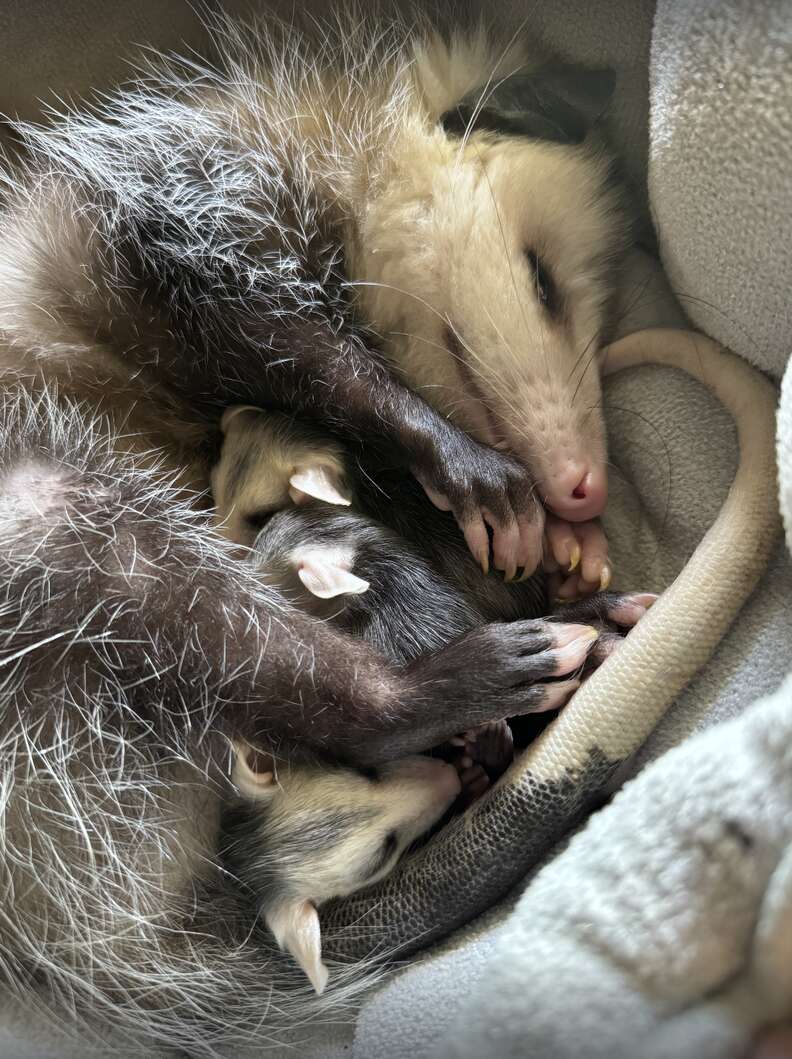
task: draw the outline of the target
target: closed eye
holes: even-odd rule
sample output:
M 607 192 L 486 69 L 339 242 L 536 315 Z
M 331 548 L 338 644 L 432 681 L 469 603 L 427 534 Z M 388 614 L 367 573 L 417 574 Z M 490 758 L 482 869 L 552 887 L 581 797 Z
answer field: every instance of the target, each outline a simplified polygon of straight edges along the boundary
M 524 253 L 532 273 L 537 299 L 551 314 L 555 314 L 558 310 L 560 302 L 559 293 L 549 269 L 535 251 L 531 248 L 527 248 Z

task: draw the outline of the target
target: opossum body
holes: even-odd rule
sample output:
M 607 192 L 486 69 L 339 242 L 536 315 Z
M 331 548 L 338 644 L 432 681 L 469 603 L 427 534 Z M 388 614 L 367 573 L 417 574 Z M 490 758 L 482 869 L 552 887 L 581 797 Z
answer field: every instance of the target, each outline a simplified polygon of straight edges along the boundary
M 442 513 L 434 509 L 411 478 L 388 474 L 371 454 L 355 468 L 337 443 L 296 418 L 249 408 L 232 408 L 223 416 L 224 444 L 212 477 L 219 527 L 242 545 L 255 534 L 249 560 L 264 578 L 307 611 L 363 639 L 400 666 L 441 647 L 492 617 L 510 618 L 540 615 L 545 607 L 540 577 L 523 584 L 506 584 L 498 577 L 485 578 Z M 448 766 L 426 758 L 397 763 L 363 776 L 334 768 L 289 769 L 276 785 L 274 764 L 251 751 L 259 766 L 252 768 L 244 751 L 238 760 L 236 784 L 247 796 L 227 825 L 230 865 L 254 896 L 279 942 L 291 950 L 318 990 L 326 984 L 317 906 L 332 896 L 346 895 L 387 875 L 405 845 L 432 824 L 450 804 L 461 784 L 448 797 Z M 473 800 L 511 763 L 513 742 L 506 720 L 469 732 L 454 741 L 466 802 Z M 583 666 L 599 632 L 590 625 L 535 622 L 537 645 L 548 644 L 533 656 L 536 681 L 567 676 Z M 654 597 L 609 595 L 586 601 L 577 615 L 600 624 L 608 617 L 633 625 Z M 542 691 L 545 708 L 560 707 L 578 682 L 558 679 Z M 403 528 L 408 537 L 360 512 L 377 507 L 382 517 Z M 614 632 L 600 637 L 599 649 L 619 639 Z M 365 484 L 377 482 L 369 497 Z
M 332 897 L 346 896 L 387 876 L 407 847 L 436 823 L 460 793 L 460 781 L 452 765 L 426 757 L 412 757 L 361 772 L 336 768 L 293 766 L 278 769 L 274 761 L 243 744 L 239 749 L 232 780 L 243 797 L 226 816 L 223 829 L 223 851 L 226 864 L 253 895 L 260 914 L 273 933 L 279 946 L 293 955 L 318 994 L 324 990 L 329 974 L 321 959 L 321 938 L 317 907 Z
M 22 130 L 28 161 L 8 175 L 0 236 L 0 362 L 5 390 L 0 461 L 4 579 L 2 750 L 3 979 L 10 990 L 28 984 L 63 1014 L 89 1012 L 149 1048 L 178 1045 L 194 1055 L 257 1031 L 274 989 L 293 980 L 290 965 L 254 930 L 215 866 L 218 806 L 228 765 L 227 738 L 241 736 L 293 757 L 319 754 L 361 764 L 401 755 L 496 715 L 534 708 L 531 624 L 488 625 L 397 673 L 368 647 L 304 615 L 257 579 L 213 534 L 186 487 L 206 487 L 206 434 L 225 406 L 238 400 L 297 408 L 353 438 L 379 434 L 395 464 L 413 469 L 438 504 L 452 507 L 478 560 L 486 562 L 486 520 L 495 527 L 495 563 L 507 572 L 537 562 L 543 515 L 523 465 L 475 442 L 403 386 L 374 353 L 357 311 L 378 328 L 413 335 L 386 343 L 413 385 L 446 384 L 430 350 L 442 317 L 452 316 L 444 361 L 451 372 L 460 331 L 463 348 L 490 349 L 486 320 L 474 325 L 461 309 L 483 304 L 478 255 L 448 244 L 465 225 L 452 189 L 456 171 L 463 200 L 474 183 L 484 243 L 519 173 L 520 198 L 536 199 L 535 180 L 554 189 L 546 217 L 569 217 L 562 240 L 554 230 L 519 231 L 517 198 L 508 214 L 516 235 L 508 251 L 482 244 L 479 252 L 502 269 L 491 279 L 493 299 L 517 266 L 533 331 L 504 333 L 501 354 L 541 342 L 542 366 L 530 408 L 560 404 L 586 411 L 591 468 L 580 465 L 581 438 L 557 446 L 560 471 L 539 467 L 540 493 L 566 517 L 591 516 L 604 499 L 596 372 L 569 373 L 600 326 L 610 264 L 621 239 L 606 157 L 591 150 L 567 112 L 552 143 L 539 128 L 515 141 L 481 128 L 461 142 L 438 121 L 464 95 L 524 62 L 480 34 L 450 42 L 362 25 L 333 42 L 255 34 L 218 72 L 187 65 L 157 72 L 95 113 L 68 114 L 52 127 Z M 488 442 L 511 418 L 504 404 L 484 393 L 459 420 Z M 464 301 L 426 316 L 415 296 L 438 261 L 454 263 L 441 285 Z M 408 295 L 392 298 L 399 259 L 409 268 Z M 352 306 L 349 279 L 372 286 Z M 504 321 L 503 306 L 492 302 L 493 320 Z M 455 402 L 451 383 L 436 398 Z M 512 440 L 532 430 L 513 423 Z

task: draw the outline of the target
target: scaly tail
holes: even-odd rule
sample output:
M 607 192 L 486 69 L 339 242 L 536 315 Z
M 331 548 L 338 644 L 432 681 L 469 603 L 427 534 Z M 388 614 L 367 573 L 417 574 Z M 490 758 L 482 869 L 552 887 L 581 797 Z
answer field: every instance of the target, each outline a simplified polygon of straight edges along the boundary
M 322 915 L 323 930 L 331 929 L 340 940 L 332 950 L 349 958 L 370 952 L 377 944 L 405 955 L 425 946 L 476 916 L 504 895 L 579 820 L 618 765 L 640 747 L 682 689 L 710 657 L 761 577 L 780 529 L 776 489 L 775 448 L 776 393 L 771 383 L 746 363 L 702 335 L 687 331 L 654 329 L 631 334 L 606 350 L 607 375 L 632 366 L 655 364 L 680 368 L 709 388 L 735 418 L 741 459 L 731 489 L 716 519 L 684 569 L 620 647 L 582 686 L 559 716 L 519 758 L 491 791 L 378 886 L 328 907 Z

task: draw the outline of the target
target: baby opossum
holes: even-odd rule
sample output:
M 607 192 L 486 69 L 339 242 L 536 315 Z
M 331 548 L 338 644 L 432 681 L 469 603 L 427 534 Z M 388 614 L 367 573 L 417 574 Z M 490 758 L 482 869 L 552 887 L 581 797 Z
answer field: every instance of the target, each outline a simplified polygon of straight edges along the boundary
M 508 583 L 495 576 L 484 577 L 460 539 L 449 516 L 433 508 L 411 478 L 384 465 L 374 444 L 353 461 L 338 443 L 303 420 L 247 407 L 230 407 L 221 420 L 224 440 L 219 460 L 211 475 L 219 530 L 237 543 L 251 547 L 251 559 L 267 581 L 309 612 L 366 641 L 398 665 L 405 665 L 429 652 L 440 650 L 468 631 L 489 621 L 541 618 L 551 612 L 544 575 L 538 574 L 524 582 Z M 571 674 L 584 663 L 594 640 L 599 639 L 593 661 L 600 661 L 618 640 L 612 625 L 631 626 L 643 614 L 655 596 L 602 593 L 576 604 L 557 607 L 552 619 L 534 622 L 538 653 L 534 657 L 537 709 L 548 710 L 561 706 L 578 682 L 571 680 L 542 686 L 541 681 Z
M 224 857 L 230 869 L 253 893 L 259 910 L 280 947 L 291 952 L 318 993 L 323 992 L 329 974 L 321 959 L 321 935 L 316 906 L 336 896 L 346 896 L 379 880 L 389 872 L 406 848 L 440 819 L 460 792 L 458 773 L 450 764 L 423 755 L 404 759 L 364 771 L 301 765 L 278 767 L 272 759 L 243 744 L 237 747 L 237 758 L 232 778 L 242 798 L 226 817 L 224 831 Z
M 484 577 L 443 514 L 433 509 L 417 486 L 403 475 L 392 476 L 395 493 L 382 498 L 382 482 L 391 480 L 371 455 L 355 474 L 341 446 L 302 420 L 249 407 L 231 407 L 223 417 L 224 444 L 212 477 L 219 529 L 239 544 L 253 543 L 249 559 L 267 581 L 312 614 L 363 639 L 399 666 L 445 646 L 489 617 L 514 618 L 543 614 L 546 605 L 541 576 L 515 585 Z M 254 896 L 278 943 L 292 952 L 318 991 L 323 989 L 328 975 L 321 963 L 321 939 L 316 906 L 330 897 L 348 894 L 387 874 L 403 848 L 439 818 L 461 788 L 451 767 L 426 758 L 396 763 L 369 776 L 333 768 L 287 769 L 279 787 L 274 784 L 275 765 L 249 748 L 242 748 L 235 773 L 236 786 L 247 796 L 228 826 L 228 865 Z M 569 674 L 583 665 L 599 632 L 589 625 L 535 622 L 537 692 L 542 679 Z M 469 800 L 482 793 L 491 777 L 504 771 L 512 757 L 512 732 L 505 720 L 458 736 L 463 755 L 459 759 Z M 611 592 L 583 603 L 578 617 L 633 624 L 653 601 L 653 596 L 617 596 Z M 560 707 L 577 684 L 577 680 L 559 680 L 542 688 L 540 710 Z M 368 482 L 374 481 L 381 517 L 402 526 L 413 541 L 365 514 Z M 600 652 L 608 650 L 619 637 L 613 631 L 600 637 Z M 401 827 L 382 822 L 385 814 L 408 817 Z M 400 782 L 406 770 L 412 784 Z M 445 801 L 436 794 L 439 780 Z
M 239 915 L 214 861 L 228 739 L 244 738 L 293 761 L 318 757 L 360 766 L 398 757 L 491 718 L 535 708 L 534 624 L 481 625 L 447 647 L 394 669 L 365 644 L 293 608 L 215 537 L 191 490 L 207 487 L 211 431 L 225 407 L 241 401 L 299 410 L 354 444 L 377 435 L 392 466 L 413 472 L 437 504 L 452 511 L 478 561 L 486 566 L 492 526 L 494 564 L 508 575 L 538 563 L 545 500 L 563 518 L 592 518 L 604 504 L 604 449 L 594 355 L 624 230 L 610 164 L 591 127 L 607 93 L 608 78 L 532 63 L 521 45 L 470 34 L 351 22 L 310 35 L 269 22 L 224 33 L 225 55 L 214 68 L 191 61 L 160 66 L 95 107 L 18 131 L 24 158 L 3 173 L 0 261 L 2 639 L 0 887 L 6 896 L 0 936 L 2 982 L 53 1004 L 57 1021 L 87 1011 L 136 1040 L 198 1054 L 255 1030 L 282 971 Z M 589 532 L 580 565 L 592 585 L 606 573 L 604 549 Z M 558 548 L 570 555 L 575 537 L 562 524 Z
M 401 665 L 436 649 L 476 624 L 548 615 L 552 607 L 543 573 L 516 582 L 483 575 L 456 532 L 453 517 L 431 505 L 413 479 L 384 460 L 374 438 L 363 452 L 352 454 L 331 436 L 302 419 L 248 406 L 229 407 L 221 421 L 223 444 L 211 477 L 218 532 L 251 552 L 266 580 L 318 617 L 334 619 L 375 645 L 378 651 Z M 604 620 L 609 607 L 631 625 L 630 611 L 617 609 L 615 593 L 600 593 L 574 606 L 564 605 L 557 616 L 572 615 L 569 620 Z M 333 601 L 344 596 L 343 607 Z

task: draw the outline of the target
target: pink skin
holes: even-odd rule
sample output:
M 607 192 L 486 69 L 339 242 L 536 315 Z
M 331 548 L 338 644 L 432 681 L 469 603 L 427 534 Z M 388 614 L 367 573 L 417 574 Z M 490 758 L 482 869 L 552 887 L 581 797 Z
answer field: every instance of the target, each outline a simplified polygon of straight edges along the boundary
M 572 573 L 580 563 L 576 576 L 558 582 L 565 587 L 559 599 L 571 599 L 605 589 L 610 583 L 612 573 L 608 558 L 607 538 L 597 520 L 605 509 L 608 492 L 606 468 L 582 457 L 565 459 L 537 488 L 546 508 L 544 540 L 535 520 L 523 515 L 509 523 L 500 523 L 485 510 L 476 518 L 461 527 L 470 550 L 486 574 L 489 568 L 490 545 L 487 525 L 492 529 L 492 556 L 494 569 L 503 571 L 505 581 L 511 581 L 520 567 L 528 577 L 543 559 L 553 558 L 557 568 Z M 456 395 L 457 412 L 461 422 L 473 437 L 495 449 L 520 457 L 499 419 L 490 409 L 475 380 L 467 377 L 468 387 Z M 447 498 L 424 486 L 431 501 L 442 510 L 451 510 Z M 576 543 L 581 551 L 570 569 Z
M 607 499 L 607 477 L 604 467 L 591 466 L 588 461 L 578 460 L 568 460 L 545 485 L 545 504 L 559 518 L 575 523 L 586 522 L 601 515 L 604 510 Z
M 612 569 L 608 559 L 607 541 L 599 524 L 594 522 L 572 524 L 549 515 L 545 527 L 545 551 L 542 568 L 550 575 L 554 598 L 567 601 L 604 590 L 611 584 Z

